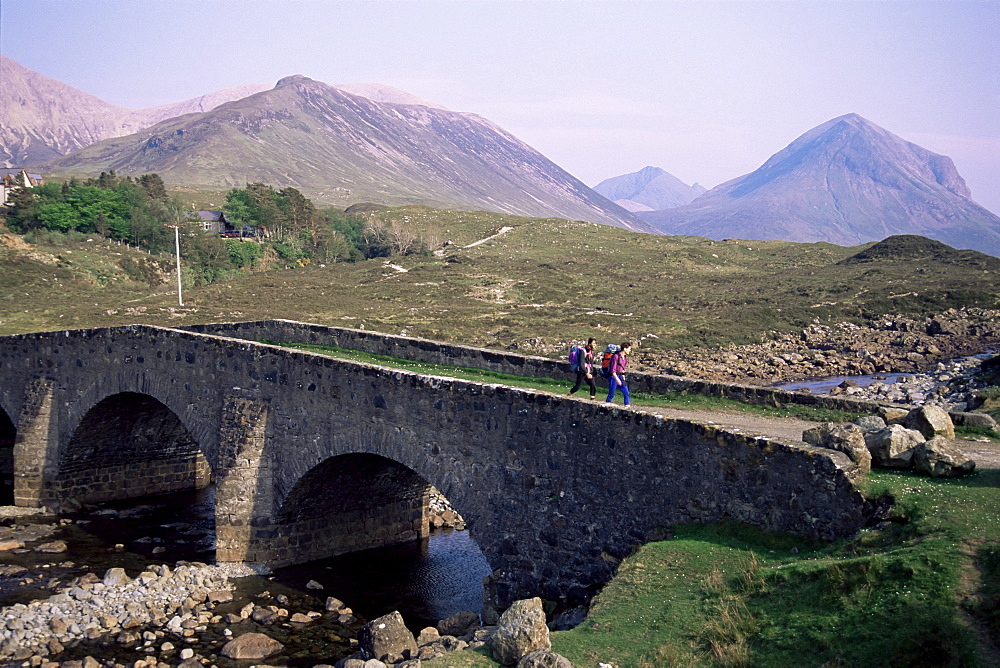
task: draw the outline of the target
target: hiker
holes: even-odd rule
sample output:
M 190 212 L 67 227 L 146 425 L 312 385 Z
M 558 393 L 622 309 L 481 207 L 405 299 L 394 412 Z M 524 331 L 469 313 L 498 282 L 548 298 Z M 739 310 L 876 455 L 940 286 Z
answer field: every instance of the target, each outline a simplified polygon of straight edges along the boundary
M 580 389 L 585 380 L 590 387 L 590 399 L 595 400 L 597 391 L 593 371 L 593 357 L 596 341 L 592 336 L 585 346 L 575 346 L 575 356 L 571 350 L 571 370 L 576 373 L 576 381 L 567 396 L 571 396 Z
M 631 343 L 626 342 L 621 344 L 620 350 L 612 354 L 609 364 L 608 372 L 609 384 L 609 391 L 606 402 L 612 402 L 618 388 L 620 388 L 624 399 L 624 406 L 630 405 L 630 393 L 625 379 L 624 372 L 627 367 L 628 361 L 628 356 L 631 350 Z

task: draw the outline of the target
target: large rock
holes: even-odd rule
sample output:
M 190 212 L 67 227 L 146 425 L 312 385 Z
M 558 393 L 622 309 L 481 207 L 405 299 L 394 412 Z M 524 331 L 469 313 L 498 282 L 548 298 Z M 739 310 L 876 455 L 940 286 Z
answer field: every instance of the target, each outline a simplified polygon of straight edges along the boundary
M 853 424 L 858 425 L 866 436 L 871 433 L 878 432 L 886 427 L 886 422 L 882 417 L 876 416 L 862 416 L 854 420 Z
M 962 413 L 950 413 L 953 424 L 958 425 L 996 430 L 998 430 L 998 423 L 990 414 L 984 413 L 964 412 Z
M 915 472 L 935 477 L 944 477 L 949 478 L 963 476 L 973 472 L 975 468 L 975 462 L 965 456 L 954 443 L 942 437 L 935 437 L 917 446 L 913 452 L 913 468 Z
M 103 578 L 103 584 L 108 587 L 115 587 L 122 586 L 128 583 L 129 579 L 123 568 L 115 567 L 107 570 Z
M 853 424 L 840 425 L 832 423 L 825 423 L 819 426 L 804 431 L 802 439 L 807 443 L 843 452 L 858 466 L 862 473 L 870 473 L 872 458 L 865 441 L 865 437 L 860 427 Z
M 260 660 L 277 654 L 284 649 L 284 645 L 264 634 L 252 632 L 241 635 L 226 643 L 220 651 L 222 655 L 232 659 L 241 659 Z
M 551 644 L 540 597 L 516 601 L 501 615 L 494 633 L 487 641 L 495 660 L 506 666 L 515 665 L 522 657 L 536 650 L 551 650 Z
M 928 440 L 940 435 L 951 441 L 955 438 L 954 426 L 948 412 L 940 406 L 923 406 L 909 412 L 904 421 L 904 426 L 920 431 Z
M 464 636 L 478 626 L 479 622 L 479 615 L 473 611 L 459 611 L 446 619 L 439 622 L 436 627 L 437 631 L 442 635 Z
M 358 640 L 360 649 L 367 659 L 376 659 L 388 663 L 396 663 L 416 656 L 417 650 L 417 644 L 411 632 L 406 627 L 401 615 L 397 610 L 367 623 L 358 632 Z
M 517 668 L 573 668 L 572 663 L 567 659 L 561 655 L 548 650 L 537 650 L 527 654 L 518 661 Z
M 926 440 L 922 434 L 918 431 L 894 424 L 874 433 L 866 435 L 865 440 L 872 457 L 872 465 L 891 468 L 910 468 L 914 449 Z

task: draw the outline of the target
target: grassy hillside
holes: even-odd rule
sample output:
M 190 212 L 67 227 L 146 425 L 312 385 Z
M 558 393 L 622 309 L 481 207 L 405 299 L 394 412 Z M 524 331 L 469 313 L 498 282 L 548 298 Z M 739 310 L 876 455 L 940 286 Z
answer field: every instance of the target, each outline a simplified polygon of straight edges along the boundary
M 886 313 L 924 314 L 964 305 L 997 306 L 1000 293 L 1000 259 L 938 247 L 916 263 L 907 253 L 884 252 L 857 262 L 843 262 L 868 247 L 845 248 L 823 243 L 715 241 L 697 237 L 643 235 L 589 223 L 408 207 L 376 213 L 414 230 L 440 250 L 434 254 L 267 271 L 204 287 L 185 287 L 183 307 L 178 307 L 170 271 L 173 257 L 145 255 L 124 247 L 55 237 L 27 247 L 11 234 L 0 248 L 0 334 L 138 322 L 172 324 L 283 317 L 498 347 L 512 347 L 544 354 L 561 352 L 569 341 L 594 334 L 599 340 L 638 339 L 646 349 L 760 340 L 770 331 L 791 331 L 815 321 L 859 320 Z

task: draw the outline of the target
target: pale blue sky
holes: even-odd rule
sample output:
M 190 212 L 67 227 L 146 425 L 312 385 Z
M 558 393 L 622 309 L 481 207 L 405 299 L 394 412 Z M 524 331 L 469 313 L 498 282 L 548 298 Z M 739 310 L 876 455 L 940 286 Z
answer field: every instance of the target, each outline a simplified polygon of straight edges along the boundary
M 499 124 L 590 185 L 650 165 L 662 167 L 686 182 L 710 187 L 753 170 L 803 132 L 841 114 L 853 112 L 918 145 L 952 157 L 979 203 L 1000 214 L 1000 0 L 768 1 L 540 1 L 408 0 L 0 0 L 0 52 L 29 68 L 121 106 L 144 107 L 178 101 L 224 87 L 256 82 L 272 84 L 286 75 L 300 74 L 328 83 L 384 83 L 455 110 L 475 112 Z

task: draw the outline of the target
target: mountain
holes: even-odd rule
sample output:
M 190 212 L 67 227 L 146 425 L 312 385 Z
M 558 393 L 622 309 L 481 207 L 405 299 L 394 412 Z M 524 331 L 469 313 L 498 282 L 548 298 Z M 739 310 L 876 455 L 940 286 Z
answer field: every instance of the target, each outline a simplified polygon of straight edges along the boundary
M 260 181 L 279 187 L 294 186 L 319 202 L 344 205 L 361 201 L 487 210 L 520 215 L 571 218 L 657 234 L 656 229 L 602 197 L 517 138 L 480 116 L 416 104 L 380 102 L 298 75 L 282 78 L 273 89 L 225 104 L 206 112 L 173 118 L 129 136 L 106 140 L 34 168 L 36 172 L 60 174 L 92 174 L 111 169 L 122 175 L 156 172 L 170 183 L 200 189 L 226 189 Z
M 181 102 L 143 109 L 130 109 L 112 105 L 94 96 L 33 71 L 0 54 L 0 80 L 2 87 L 0 98 L 0 167 L 18 167 L 53 159 L 104 139 L 131 134 L 166 119 L 189 113 L 206 111 L 226 102 L 242 98 L 268 88 L 261 83 L 229 88 Z
M 691 202 L 707 190 L 698 184 L 689 185 L 660 168 L 647 166 L 640 171 L 606 179 L 592 189 L 631 212 L 661 210 L 682 206 Z
M 855 245 L 899 234 L 913 234 L 935 239 L 956 248 L 972 249 L 1000 257 L 1000 218 L 973 201 L 966 185 L 950 159 L 906 141 L 853 113 L 833 119 L 805 133 L 753 172 L 715 187 L 687 206 L 638 214 L 666 233 L 697 235 L 713 238 L 774 239 L 805 242 L 826 241 L 841 245 Z

